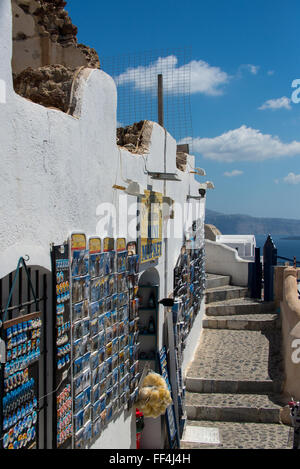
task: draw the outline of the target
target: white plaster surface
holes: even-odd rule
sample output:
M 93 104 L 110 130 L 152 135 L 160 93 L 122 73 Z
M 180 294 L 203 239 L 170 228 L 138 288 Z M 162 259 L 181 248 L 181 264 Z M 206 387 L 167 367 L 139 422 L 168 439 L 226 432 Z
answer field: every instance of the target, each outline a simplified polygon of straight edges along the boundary
M 164 149 L 166 148 L 166 167 L 168 172 L 176 172 L 176 141 L 158 125 L 154 124 L 151 144 L 148 156 L 134 155 L 125 150 L 121 150 L 123 175 L 120 166 L 120 152 L 116 144 L 116 121 L 117 93 L 113 79 L 100 70 L 88 70 L 82 73 L 76 95 L 77 99 L 76 118 L 54 109 L 50 109 L 31 102 L 15 94 L 12 84 L 11 65 L 11 0 L 0 0 L 0 79 L 5 80 L 7 87 L 7 103 L 0 106 L 0 278 L 4 277 L 16 268 L 19 257 L 29 255 L 29 264 L 50 269 L 50 243 L 63 243 L 71 231 L 84 231 L 87 236 L 99 234 L 100 204 L 111 203 L 116 206 L 117 219 L 124 215 L 118 205 L 119 191 L 111 189 L 114 184 L 124 185 L 124 178 L 138 181 L 143 191 L 150 185 L 154 191 L 164 193 L 181 206 L 186 202 L 187 194 L 198 195 L 199 184 L 189 172 L 178 172 L 181 182 L 165 182 L 152 180 L 145 172 L 145 163 L 148 170 L 164 171 Z M 135 447 L 135 433 L 132 429 L 135 422 L 135 413 L 129 416 L 123 415 L 106 429 L 96 443 L 96 448 L 124 448 Z M 179 236 L 170 238 L 157 267 L 160 280 L 160 296 L 171 293 L 173 289 L 173 271 L 183 243 L 183 231 Z M 200 320 L 195 324 L 185 358 L 188 363 L 193 353 L 200 326 Z M 205 199 L 200 202 L 193 200 L 189 201 L 190 208 L 197 207 L 199 216 L 204 219 Z M 162 305 L 159 312 L 159 348 L 161 348 L 164 313 Z M 175 220 L 171 220 L 170 227 L 174 228 L 178 220 L 175 210 Z M 194 166 L 194 157 L 190 156 L 189 163 Z M 131 204 L 135 198 L 127 197 Z M 115 234 L 112 227 L 109 234 Z
M 205 240 L 206 256 L 206 273 L 213 273 L 223 275 L 230 275 L 232 284 L 239 286 L 248 286 L 248 261 L 240 258 L 236 250 L 228 246 L 208 240 Z
M 203 427 L 197 426 L 186 426 L 183 436 L 182 440 L 186 442 L 202 444 L 212 444 L 219 445 L 221 444 L 219 430 L 218 428 Z

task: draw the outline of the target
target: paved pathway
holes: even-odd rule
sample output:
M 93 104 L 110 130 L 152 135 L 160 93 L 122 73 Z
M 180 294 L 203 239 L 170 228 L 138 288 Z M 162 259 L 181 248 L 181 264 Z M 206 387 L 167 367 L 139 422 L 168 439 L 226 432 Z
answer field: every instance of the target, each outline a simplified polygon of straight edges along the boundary
M 292 448 L 292 428 L 280 423 L 280 410 L 283 405 L 280 394 L 282 389 L 283 367 L 281 352 L 281 337 L 280 322 L 273 305 L 254 301 L 244 296 L 248 293 L 243 289 L 238 287 L 230 288 L 229 279 L 221 277 L 218 284 L 218 276 L 214 276 L 213 281 L 208 287 L 206 314 L 203 322 L 204 326 L 194 359 L 187 372 L 186 383 L 187 392 L 186 396 L 187 426 L 182 439 L 181 448 L 246 448 L 250 449 L 285 448 Z M 220 441 L 214 440 L 216 433 Z

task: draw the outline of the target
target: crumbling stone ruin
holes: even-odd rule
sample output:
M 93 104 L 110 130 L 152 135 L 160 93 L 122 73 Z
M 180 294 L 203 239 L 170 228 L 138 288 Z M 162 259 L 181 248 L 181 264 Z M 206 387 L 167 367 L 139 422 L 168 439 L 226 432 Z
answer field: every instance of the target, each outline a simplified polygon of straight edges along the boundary
M 74 75 L 74 71 L 67 68 L 62 65 L 53 65 L 46 67 L 41 67 L 37 69 L 28 68 L 16 76 L 14 81 L 15 91 L 22 96 L 34 102 L 47 107 L 53 107 L 65 112 L 69 112 L 71 91 Z
M 150 144 L 153 126 L 153 122 L 145 120 L 126 127 L 121 127 L 117 129 L 117 144 L 125 148 L 129 151 L 133 153 L 137 153 L 141 154 L 149 152 L 149 146 Z
M 78 44 L 77 37 L 77 27 L 73 25 L 68 13 L 64 8 L 67 3 L 63 0 L 12 0 L 13 16 L 13 53 L 12 66 L 15 91 L 22 96 L 44 106 L 54 107 L 65 112 L 69 111 L 70 94 L 73 80 L 81 68 L 101 68 L 97 51 L 82 44 Z

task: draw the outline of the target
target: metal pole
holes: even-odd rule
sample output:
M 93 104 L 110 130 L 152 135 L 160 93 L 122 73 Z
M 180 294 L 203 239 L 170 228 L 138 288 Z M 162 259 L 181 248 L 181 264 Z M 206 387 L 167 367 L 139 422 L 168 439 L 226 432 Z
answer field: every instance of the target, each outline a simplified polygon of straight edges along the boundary
M 163 128 L 164 126 L 164 114 L 163 95 L 163 76 L 164 75 L 160 74 L 158 76 L 158 122 Z

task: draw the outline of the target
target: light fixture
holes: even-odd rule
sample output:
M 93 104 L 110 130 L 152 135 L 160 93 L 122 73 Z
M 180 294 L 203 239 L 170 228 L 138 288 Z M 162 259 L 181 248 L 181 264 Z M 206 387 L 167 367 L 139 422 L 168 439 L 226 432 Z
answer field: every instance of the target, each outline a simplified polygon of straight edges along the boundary
M 128 186 L 126 190 L 125 191 L 127 195 L 129 195 L 137 197 L 145 197 L 145 195 L 146 194 L 142 193 L 139 183 L 138 183 L 134 181 L 130 181 Z
M 176 173 L 155 172 L 153 172 L 147 171 L 148 175 L 152 178 L 150 179 L 158 180 L 177 181 L 181 181 L 178 177 Z
M 197 196 L 187 195 L 187 200 L 200 200 L 204 197 L 201 195 Z
M 206 176 L 206 173 L 204 169 L 200 168 L 194 168 L 194 171 L 190 171 L 190 174 L 195 174 L 201 176 Z

